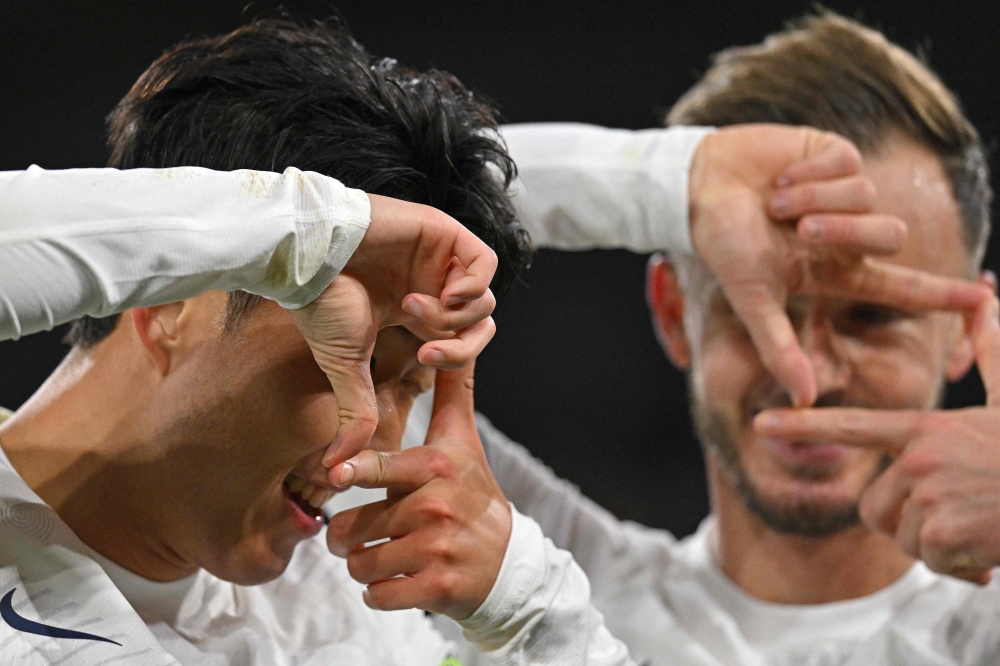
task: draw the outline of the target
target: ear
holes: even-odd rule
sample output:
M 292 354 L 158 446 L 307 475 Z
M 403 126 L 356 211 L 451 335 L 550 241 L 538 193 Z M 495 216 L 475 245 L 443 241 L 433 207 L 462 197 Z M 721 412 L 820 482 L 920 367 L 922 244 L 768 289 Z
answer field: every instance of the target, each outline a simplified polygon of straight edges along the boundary
M 683 370 L 689 367 L 691 360 L 691 354 L 684 327 L 684 296 L 679 284 L 676 272 L 672 264 L 661 254 L 653 254 L 647 266 L 647 300 L 652 316 L 654 328 L 661 345 L 669 358 L 676 367 Z
M 166 376 L 170 371 L 174 358 L 181 348 L 181 318 L 185 308 L 186 300 L 159 306 L 131 309 L 131 315 L 134 328 L 139 339 L 162 376 Z
M 958 339 L 952 348 L 946 366 L 945 375 L 949 382 L 958 381 L 968 373 L 976 359 L 973 345 L 969 332 L 971 321 L 968 317 L 962 317 L 963 326 Z M 990 288 L 995 296 L 997 293 L 997 277 L 990 271 L 984 271 L 978 279 L 977 283 Z

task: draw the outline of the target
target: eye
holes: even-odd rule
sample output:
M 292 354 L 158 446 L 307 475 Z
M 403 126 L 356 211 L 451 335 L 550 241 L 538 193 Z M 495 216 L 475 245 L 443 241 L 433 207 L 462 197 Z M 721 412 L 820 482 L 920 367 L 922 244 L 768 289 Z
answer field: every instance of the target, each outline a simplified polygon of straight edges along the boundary
M 901 311 L 894 308 L 869 304 L 859 303 L 851 307 L 848 312 L 849 319 L 856 325 L 871 326 L 883 326 L 891 324 L 903 319 L 906 315 Z

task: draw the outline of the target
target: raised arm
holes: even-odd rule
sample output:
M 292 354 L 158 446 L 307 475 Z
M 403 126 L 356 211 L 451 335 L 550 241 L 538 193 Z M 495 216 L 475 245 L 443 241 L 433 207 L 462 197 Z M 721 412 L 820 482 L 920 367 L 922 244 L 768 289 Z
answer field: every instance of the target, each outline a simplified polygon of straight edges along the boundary
M 337 394 L 342 422 L 329 456 L 332 465 L 353 455 L 367 445 L 378 421 L 368 364 L 378 328 L 403 324 L 428 341 L 420 349 L 421 362 L 438 367 L 459 367 L 477 355 L 493 335 L 491 281 L 498 261 L 494 252 L 455 220 L 429 207 L 366 194 L 320 174 L 289 168 L 282 174 L 254 171 L 218 172 L 200 168 L 44 170 L 34 166 L 24 172 L 0 172 L 0 339 L 17 338 L 84 315 L 103 317 L 131 308 L 182 300 L 212 289 L 243 290 L 272 299 L 289 308 Z

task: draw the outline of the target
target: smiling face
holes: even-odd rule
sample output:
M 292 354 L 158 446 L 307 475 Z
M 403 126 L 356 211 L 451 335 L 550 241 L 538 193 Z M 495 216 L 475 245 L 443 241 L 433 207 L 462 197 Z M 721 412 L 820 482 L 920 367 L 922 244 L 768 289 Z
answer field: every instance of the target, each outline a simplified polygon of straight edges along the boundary
M 134 526 L 154 548 L 176 562 L 201 567 L 226 580 L 249 585 L 273 579 L 284 570 L 297 543 L 316 534 L 322 526 L 319 511 L 311 508 L 333 495 L 321 458 L 338 430 L 338 405 L 329 383 L 288 313 L 272 302 L 263 302 L 232 332 L 222 331 L 226 295 L 216 292 L 185 302 L 184 353 L 176 353 L 153 398 L 155 444 L 136 447 L 136 460 L 117 464 L 115 474 Z M 381 419 L 370 446 L 383 450 L 397 450 L 413 398 L 433 385 L 434 370 L 418 363 L 415 356 L 421 342 L 406 330 L 397 327 L 380 330 L 373 355 L 373 379 Z
M 791 405 L 788 395 L 762 365 L 748 333 L 729 306 L 717 283 L 697 260 L 687 259 L 676 275 L 663 263 L 650 269 L 651 292 L 662 296 L 650 302 L 665 346 L 677 365 L 690 368 L 691 401 L 697 429 L 708 454 L 709 466 L 766 525 L 781 532 L 813 536 L 830 534 L 857 522 L 857 508 L 860 494 L 890 462 L 879 452 L 843 447 L 834 442 L 820 445 L 766 439 L 754 433 L 751 423 L 754 415 L 765 408 Z M 819 392 L 818 406 L 927 409 L 938 404 L 946 380 L 959 379 L 972 364 L 958 315 L 947 312 L 912 313 L 860 302 L 802 296 L 790 298 L 787 312 L 813 365 Z M 908 141 L 890 138 L 877 155 L 866 158 L 865 173 L 879 189 L 875 211 L 900 216 L 909 226 L 909 243 L 889 262 L 955 278 L 969 275 L 969 259 L 960 237 L 959 212 L 939 160 L 930 152 Z

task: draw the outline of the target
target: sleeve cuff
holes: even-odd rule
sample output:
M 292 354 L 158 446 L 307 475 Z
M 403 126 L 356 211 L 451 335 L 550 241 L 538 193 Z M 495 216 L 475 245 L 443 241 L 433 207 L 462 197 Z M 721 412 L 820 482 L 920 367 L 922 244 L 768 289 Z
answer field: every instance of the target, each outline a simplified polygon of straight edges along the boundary
M 287 309 L 299 309 L 314 301 L 342 270 L 363 239 L 370 222 L 370 200 L 363 191 L 345 187 L 338 181 L 314 172 L 300 172 L 296 169 L 287 169 L 284 176 L 294 175 L 298 185 L 295 199 L 296 227 L 294 252 L 276 253 L 276 257 L 293 255 L 295 261 L 291 267 L 278 266 L 272 259 L 267 280 L 272 283 L 283 283 L 293 289 L 274 300 Z
M 716 130 L 710 127 L 674 127 L 658 131 L 656 139 L 650 147 L 644 171 L 654 186 L 647 189 L 646 207 L 648 212 L 645 218 L 656 222 L 648 231 L 653 245 L 662 249 L 685 254 L 694 254 L 694 249 L 690 231 L 689 208 L 689 174 L 694 155 L 703 138 Z

